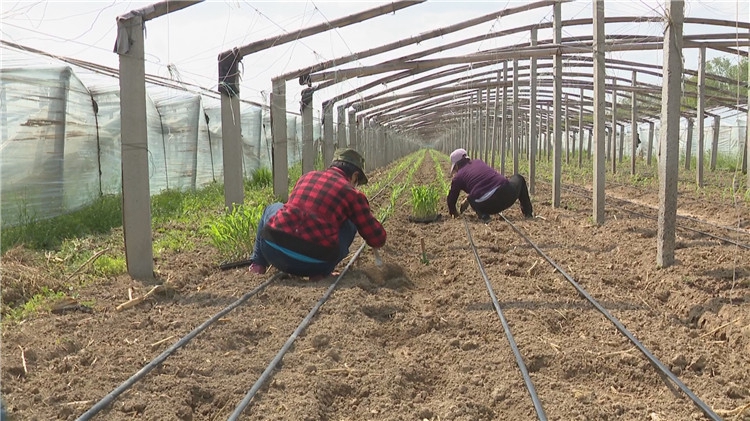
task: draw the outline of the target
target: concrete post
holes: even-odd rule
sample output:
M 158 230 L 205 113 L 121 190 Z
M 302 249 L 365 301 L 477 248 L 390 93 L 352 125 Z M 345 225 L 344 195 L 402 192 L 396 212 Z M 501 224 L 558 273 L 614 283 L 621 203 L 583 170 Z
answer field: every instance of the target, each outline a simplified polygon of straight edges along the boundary
M 699 49 L 699 64 L 697 86 L 697 114 L 696 118 L 698 126 L 698 131 L 696 163 L 696 183 L 698 187 L 703 187 L 704 165 L 704 142 L 705 120 L 705 58 L 706 50 L 704 46 Z
M 654 137 L 655 127 L 655 123 L 652 121 L 649 122 L 648 140 L 647 161 L 647 165 L 650 166 L 652 161 L 652 155 Z
M 272 153 L 273 157 L 272 161 L 273 173 L 273 192 L 277 199 L 284 202 L 288 199 L 289 188 L 288 175 L 287 127 L 286 110 L 286 80 L 282 79 L 273 79 L 272 84 L 271 107 L 271 120 L 273 143 Z
M 153 257 L 150 202 L 148 147 L 146 104 L 144 51 L 144 28 L 142 17 L 136 15 L 126 20 L 118 21 L 118 26 L 124 26 L 127 32 L 129 48 L 127 52 L 119 53 L 120 86 L 121 140 L 123 215 L 123 224 L 127 270 L 130 276 L 138 280 L 153 280 Z
M 717 163 L 718 149 L 718 142 L 719 138 L 721 117 L 718 115 L 714 116 L 714 120 L 712 134 L 712 142 L 711 155 L 710 170 L 715 172 Z
M 617 173 L 616 172 L 617 166 L 617 145 L 617 113 L 616 115 L 617 107 L 617 91 L 613 89 L 612 94 L 612 105 L 611 103 L 612 111 L 610 141 L 611 143 L 609 148 L 611 161 L 611 169 L 613 174 Z
M 578 168 L 582 168 L 583 150 L 584 152 L 583 141 L 584 136 L 583 123 L 584 106 L 583 108 L 584 100 L 584 91 L 582 87 L 579 92 L 579 109 L 578 132 Z
M 302 172 L 303 174 L 314 170 L 315 159 L 317 155 L 314 146 L 312 103 L 314 90 L 311 88 L 307 88 L 302 91 L 300 104 L 301 108 L 302 124 L 302 143 L 303 147 L 302 160 Z
M 335 148 L 334 149 L 333 116 L 333 104 L 329 102 L 325 102 L 323 105 L 323 138 L 322 152 L 323 168 L 327 167 L 332 161 Z
M 631 96 L 631 175 L 635 175 L 636 171 L 636 157 L 639 139 L 640 140 L 638 131 L 637 114 L 637 97 L 634 89 Z M 637 82 L 637 71 L 632 71 L 632 85 L 635 89 Z
M 337 107 L 337 121 L 336 144 L 336 148 L 343 148 L 347 147 L 346 128 L 346 111 L 344 105 Z
M 508 91 L 507 87 L 508 75 L 508 62 L 507 60 L 503 62 L 503 81 L 504 85 L 503 88 L 501 112 L 502 119 L 501 120 L 500 152 L 500 172 L 505 175 L 506 148 L 507 142 L 506 142 L 508 130 L 507 107 L 507 103 Z
M 669 18 L 664 33 L 664 46 L 661 123 L 660 128 L 659 187 L 659 202 L 657 244 L 657 267 L 668 267 L 675 263 L 675 229 L 677 205 L 677 196 L 679 153 L 679 126 L 681 99 L 681 80 L 683 71 L 682 58 L 682 47 L 683 43 L 682 34 L 684 15 L 684 1 L 678 0 L 672 0 L 667 3 L 666 14 Z
M 605 221 L 605 114 L 606 103 L 605 94 L 605 63 L 604 0 L 594 0 L 593 7 L 593 20 L 594 32 L 593 55 L 594 68 L 593 77 L 593 133 L 595 137 L 594 142 L 593 167 L 593 218 L 595 224 L 600 225 Z
M 558 52 L 553 59 L 553 107 L 554 129 L 553 171 L 552 202 L 553 209 L 560 207 L 561 191 L 561 150 L 562 144 L 561 119 L 562 81 L 562 55 Z M 562 44 L 561 3 L 557 2 L 553 6 L 553 44 L 558 45 Z
M 691 167 L 692 151 L 692 141 L 694 125 L 694 120 L 691 118 L 687 118 L 686 137 L 685 160 L 684 168 L 688 171 Z
M 512 134 L 513 174 L 519 173 L 519 164 L 520 130 L 519 121 L 520 123 L 519 106 L 519 96 L 518 59 L 513 59 L 513 81 L 512 92 L 513 96 L 512 111 Z
M 535 194 L 535 171 L 538 139 L 537 126 L 537 62 L 535 57 L 531 57 L 530 62 L 530 99 L 529 108 L 529 155 L 528 160 L 529 164 L 528 185 L 529 194 Z M 530 44 L 532 47 L 537 45 L 537 27 L 531 28 L 530 39 Z

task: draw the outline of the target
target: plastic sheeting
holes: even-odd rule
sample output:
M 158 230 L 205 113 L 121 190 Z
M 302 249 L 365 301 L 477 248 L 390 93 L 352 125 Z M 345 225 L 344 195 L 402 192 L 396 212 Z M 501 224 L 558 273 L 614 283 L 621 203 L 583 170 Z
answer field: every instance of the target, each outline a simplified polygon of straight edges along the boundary
M 86 206 L 101 196 L 121 193 L 121 152 L 119 87 L 115 85 L 102 88 L 86 86 L 67 65 L 39 69 L 19 68 L 0 70 L 0 116 L 2 127 L 0 150 L 0 193 L 2 226 L 12 226 L 33 220 L 54 217 Z M 147 86 L 147 129 L 150 191 L 152 195 L 168 189 L 181 190 L 197 189 L 214 182 L 223 182 L 221 114 L 219 101 L 199 95 L 179 90 Z M 266 108 L 241 103 L 240 116 L 244 177 L 248 179 L 257 168 L 271 168 L 270 116 Z M 288 165 L 294 165 L 302 159 L 300 116 L 288 115 Z M 320 123 L 315 121 L 316 133 L 320 134 Z

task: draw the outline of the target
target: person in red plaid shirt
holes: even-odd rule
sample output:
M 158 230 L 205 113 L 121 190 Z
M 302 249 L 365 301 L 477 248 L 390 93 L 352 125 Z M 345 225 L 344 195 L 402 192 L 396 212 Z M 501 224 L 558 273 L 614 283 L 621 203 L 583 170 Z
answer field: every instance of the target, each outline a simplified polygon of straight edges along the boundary
M 365 159 L 353 149 L 337 149 L 330 167 L 323 171 L 312 171 L 302 175 L 291 192 L 287 203 L 274 203 L 266 207 L 259 222 L 250 269 L 251 273 L 264 274 L 271 265 L 283 272 L 300 276 L 308 276 L 312 280 L 319 280 L 331 275 L 338 263 L 348 255 L 350 247 L 357 231 L 371 248 L 378 249 L 386 243 L 386 231 L 372 213 L 366 196 L 355 187 L 368 181 L 363 169 Z

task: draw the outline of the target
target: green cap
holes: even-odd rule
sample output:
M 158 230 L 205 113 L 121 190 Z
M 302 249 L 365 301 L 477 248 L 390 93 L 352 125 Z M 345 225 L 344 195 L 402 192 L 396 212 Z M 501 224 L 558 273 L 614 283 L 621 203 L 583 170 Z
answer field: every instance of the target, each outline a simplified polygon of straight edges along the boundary
M 363 185 L 368 183 L 368 179 L 364 172 L 364 168 L 365 160 L 358 152 L 353 149 L 349 148 L 342 148 L 336 150 L 334 154 L 333 161 L 340 161 L 349 163 L 355 166 L 359 171 L 361 175 L 359 184 Z

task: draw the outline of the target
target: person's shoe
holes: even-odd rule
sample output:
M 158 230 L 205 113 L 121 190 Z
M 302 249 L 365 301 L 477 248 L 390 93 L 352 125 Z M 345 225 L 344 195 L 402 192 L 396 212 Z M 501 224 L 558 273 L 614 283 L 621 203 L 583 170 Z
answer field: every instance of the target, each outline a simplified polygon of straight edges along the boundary
M 267 267 L 265 266 L 260 265 L 256 263 L 252 263 L 249 268 L 249 272 L 256 274 L 265 274 L 267 271 Z
M 481 222 L 485 223 L 483 224 L 488 224 L 491 220 L 491 219 L 490 215 L 486 214 L 479 214 L 478 216 Z
M 531 219 L 535 218 L 534 214 L 532 213 L 530 214 L 524 214 L 524 217 L 527 219 Z

